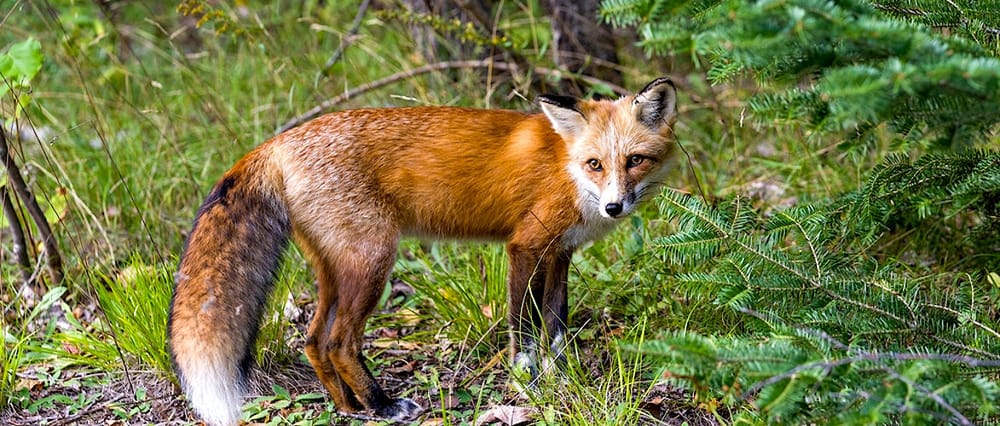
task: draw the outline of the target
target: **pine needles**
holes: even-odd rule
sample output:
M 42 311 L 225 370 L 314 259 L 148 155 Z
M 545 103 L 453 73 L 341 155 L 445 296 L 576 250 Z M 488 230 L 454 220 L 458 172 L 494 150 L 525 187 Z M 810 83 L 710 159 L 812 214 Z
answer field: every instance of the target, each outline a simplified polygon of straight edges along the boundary
M 1000 375 L 1000 275 L 1000 154 L 993 145 L 1000 116 L 1000 65 L 995 28 L 998 5 L 969 2 L 822 0 L 707 1 L 613 0 L 605 2 L 604 18 L 613 24 L 636 26 L 648 55 L 686 52 L 709 63 L 708 77 L 715 83 L 739 82 L 751 77 L 758 89 L 746 102 L 752 120 L 761 126 L 784 125 L 805 133 L 839 136 L 844 151 L 891 139 L 893 150 L 857 190 L 780 210 L 758 211 L 747 198 L 737 196 L 710 203 L 672 190 L 660 197 L 660 214 L 676 223 L 676 233 L 657 239 L 647 275 L 667 277 L 666 286 L 679 286 L 690 294 L 712 298 L 718 308 L 745 315 L 746 322 L 727 336 L 678 331 L 632 348 L 661 359 L 665 378 L 689 387 L 700 400 L 750 405 L 735 421 L 805 424 L 848 423 L 971 423 L 997 419 Z
M 994 374 L 1000 362 L 994 354 L 1000 346 L 995 309 L 982 297 L 999 293 L 974 276 L 961 277 L 951 293 L 941 293 L 936 286 L 950 274 L 936 274 L 913 278 L 897 262 L 882 262 L 865 254 L 873 249 L 846 225 L 859 217 L 836 203 L 789 208 L 762 218 L 740 197 L 711 207 L 685 194 L 670 191 L 661 198 L 661 214 L 677 220 L 678 232 L 655 242 L 664 257 L 663 268 L 683 266 L 674 283 L 693 292 L 715 294 L 715 304 L 754 317 L 743 335 L 726 337 L 677 332 L 634 349 L 662 358 L 667 378 L 685 383 L 703 398 L 720 398 L 730 403 L 750 400 L 766 421 L 799 423 L 852 422 L 935 422 L 945 420 L 963 424 L 998 413 L 995 399 L 1000 393 Z

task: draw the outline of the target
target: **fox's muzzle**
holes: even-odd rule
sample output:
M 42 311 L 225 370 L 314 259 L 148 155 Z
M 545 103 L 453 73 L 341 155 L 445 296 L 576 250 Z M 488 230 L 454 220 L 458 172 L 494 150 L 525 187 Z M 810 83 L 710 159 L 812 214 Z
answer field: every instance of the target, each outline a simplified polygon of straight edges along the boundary
M 617 216 L 622 213 L 623 209 L 623 205 L 620 203 L 609 203 L 604 206 L 604 210 L 608 215 L 609 217 L 613 218 Z

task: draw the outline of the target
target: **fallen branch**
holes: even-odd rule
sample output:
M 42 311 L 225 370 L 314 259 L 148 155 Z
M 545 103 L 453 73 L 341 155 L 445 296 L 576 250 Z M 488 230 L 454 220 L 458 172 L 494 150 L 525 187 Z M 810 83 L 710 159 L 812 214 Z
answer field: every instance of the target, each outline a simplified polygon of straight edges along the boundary
M 406 79 L 436 71 L 455 69 L 488 68 L 513 72 L 519 69 L 516 65 L 504 62 L 497 62 L 488 60 L 447 61 L 425 65 L 414 69 L 403 71 L 347 91 L 342 94 L 325 101 L 301 115 L 290 120 L 279 127 L 274 133 L 278 134 L 297 126 L 320 115 L 335 106 L 362 94 L 397 82 Z M 618 85 L 590 76 L 573 74 L 567 71 L 543 67 L 532 67 L 531 71 L 538 74 L 576 80 L 595 85 L 605 85 L 620 95 L 628 93 L 626 89 Z

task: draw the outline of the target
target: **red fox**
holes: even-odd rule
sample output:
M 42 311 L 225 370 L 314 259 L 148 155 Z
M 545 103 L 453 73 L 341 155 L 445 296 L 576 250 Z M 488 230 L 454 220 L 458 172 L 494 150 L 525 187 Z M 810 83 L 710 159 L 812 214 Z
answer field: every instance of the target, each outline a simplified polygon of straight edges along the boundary
M 575 247 L 601 237 L 662 187 L 673 148 L 671 140 L 676 94 L 672 81 L 659 77 L 635 95 L 601 101 L 544 95 L 538 98 L 542 113 L 439 107 L 417 107 L 351 110 L 327 114 L 277 136 L 252 150 L 222 177 L 200 207 L 182 253 L 168 325 L 170 351 L 180 383 L 195 410 L 209 425 L 232 425 L 238 422 L 251 353 L 263 309 L 288 241 L 293 238 L 313 268 L 318 285 L 317 309 L 308 329 L 305 353 L 339 411 L 369 410 L 377 416 L 399 420 L 416 417 L 423 409 L 411 399 L 388 397 L 364 364 L 361 352 L 365 323 L 374 310 L 392 269 L 401 236 L 506 241 L 509 266 L 508 288 L 510 349 L 513 364 L 534 374 L 539 342 L 557 348 L 564 338 L 567 318 L 567 272 Z

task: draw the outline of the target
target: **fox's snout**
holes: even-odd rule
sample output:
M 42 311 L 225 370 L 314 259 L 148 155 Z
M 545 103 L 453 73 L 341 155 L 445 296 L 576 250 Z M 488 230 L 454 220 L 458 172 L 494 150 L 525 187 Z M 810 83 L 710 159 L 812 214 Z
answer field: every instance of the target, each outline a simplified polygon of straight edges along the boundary
M 613 218 L 617 216 L 622 213 L 623 209 L 623 205 L 620 203 L 607 203 L 604 207 L 604 211 L 608 217 Z
M 620 219 L 632 213 L 640 202 L 641 194 L 655 184 L 650 183 L 650 179 L 658 180 L 658 175 L 662 173 L 661 167 L 649 168 L 640 171 L 638 167 L 621 166 L 603 176 L 592 176 L 594 188 L 598 204 L 596 209 L 601 216 L 610 219 Z
M 606 189 L 605 193 L 600 198 L 598 208 L 599 213 L 603 216 L 610 219 L 619 219 L 631 214 L 638 202 L 638 198 L 634 190 L 626 188 L 623 192 L 620 188 L 611 187 Z
M 606 218 L 615 219 L 626 216 L 633 210 L 636 199 L 634 192 L 628 188 L 629 185 L 617 185 L 612 180 L 600 196 L 598 208 L 600 214 Z

